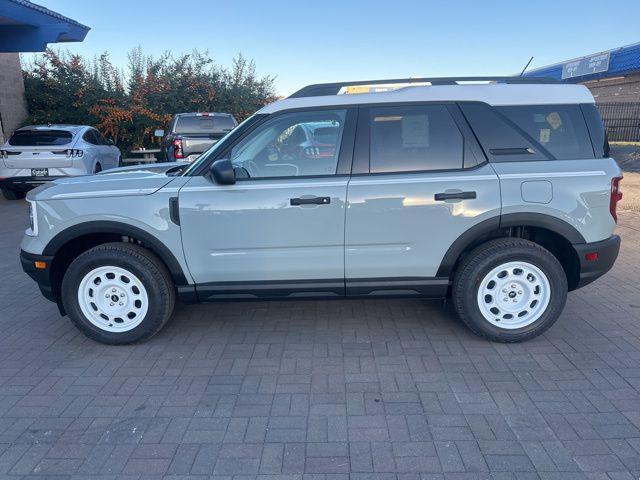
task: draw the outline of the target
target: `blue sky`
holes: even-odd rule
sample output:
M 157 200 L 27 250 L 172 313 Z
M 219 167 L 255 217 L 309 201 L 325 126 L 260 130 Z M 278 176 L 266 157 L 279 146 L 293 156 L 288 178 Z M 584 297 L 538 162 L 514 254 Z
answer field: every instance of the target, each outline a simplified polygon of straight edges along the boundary
M 259 73 L 275 75 L 277 93 L 287 95 L 308 83 L 416 76 L 494 75 L 518 73 L 531 56 L 535 56 L 532 68 L 640 41 L 640 0 L 593 0 L 427 1 L 324 0 L 320 1 L 188 0 L 33 0 L 40 4 L 90 26 L 91 30 L 82 44 L 66 44 L 64 49 L 90 56 L 107 51 L 118 66 L 126 65 L 127 51 L 139 45 L 148 53 L 159 54 L 166 50 L 180 53 L 206 49 L 218 63 L 227 66 L 239 52 L 255 61 Z

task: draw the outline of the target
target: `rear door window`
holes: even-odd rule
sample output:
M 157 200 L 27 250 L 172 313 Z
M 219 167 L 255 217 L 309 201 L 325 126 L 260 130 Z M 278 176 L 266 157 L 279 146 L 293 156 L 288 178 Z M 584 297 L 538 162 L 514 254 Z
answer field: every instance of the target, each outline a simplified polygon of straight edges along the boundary
M 17 131 L 9 138 L 8 144 L 14 146 L 59 146 L 69 144 L 72 140 L 73 136 L 70 132 L 61 130 L 20 130 L 22 131 Z
M 523 130 L 557 159 L 570 159 L 595 158 L 589 134 L 579 105 L 528 105 L 526 106 L 506 106 L 496 107 L 496 109 Z
M 370 173 L 381 173 L 457 169 L 463 168 L 464 141 L 462 134 L 444 105 L 425 105 L 421 106 L 402 106 L 370 108 Z

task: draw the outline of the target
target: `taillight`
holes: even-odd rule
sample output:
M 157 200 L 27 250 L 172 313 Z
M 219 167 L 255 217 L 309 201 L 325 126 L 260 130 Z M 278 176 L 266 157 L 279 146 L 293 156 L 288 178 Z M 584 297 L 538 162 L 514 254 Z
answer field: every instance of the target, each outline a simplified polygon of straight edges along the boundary
M 63 152 L 65 153 L 67 157 L 82 157 L 83 155 L 83 151 L 79 149 L 68 149 Z M 55 153 L 61 153 L 59 152 L 52 152 Z
M 174 158 L 179 159 L 184 159 L 182 140 L 181 138 L 175 138 L 173 141 L 173 148 L 174 148 L 173 152 Z
M 620 183 L 623 177 L 613 177 L 611 181 L 610 206 L 610 212 L 613 218 L 617 222 L 617 206 L 618 202 L 622 199 L 622 193 L 620 187 Z

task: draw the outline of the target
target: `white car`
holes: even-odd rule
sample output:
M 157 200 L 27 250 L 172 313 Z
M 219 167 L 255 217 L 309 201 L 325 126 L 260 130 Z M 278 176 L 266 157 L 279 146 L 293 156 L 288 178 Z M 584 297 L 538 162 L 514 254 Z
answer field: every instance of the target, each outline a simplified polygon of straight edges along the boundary
M 16 130 L 6 143 L 0 148 L 0 188 L 5 198 L 11 200 L 23 198 L 27 191 L 46 182 L 62 177 L 92 174 L 121 166 L 121 154 L 118 148 L 93 127 L 80 125 L 61 125 L 38 125 L 26 126 Z

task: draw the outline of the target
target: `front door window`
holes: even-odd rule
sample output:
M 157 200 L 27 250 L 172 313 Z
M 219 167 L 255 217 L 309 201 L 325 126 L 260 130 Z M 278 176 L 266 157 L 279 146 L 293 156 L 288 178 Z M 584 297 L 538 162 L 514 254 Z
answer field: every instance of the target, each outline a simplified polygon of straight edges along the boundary
M 230 158 L 238 178 L 299 177 L 336 174 L 337 165 L 346 115 L 346 110 L 324 110 L 313 112 L 300 112 L 285 114 L 268 121 L 242 141 L 232 148 Z

